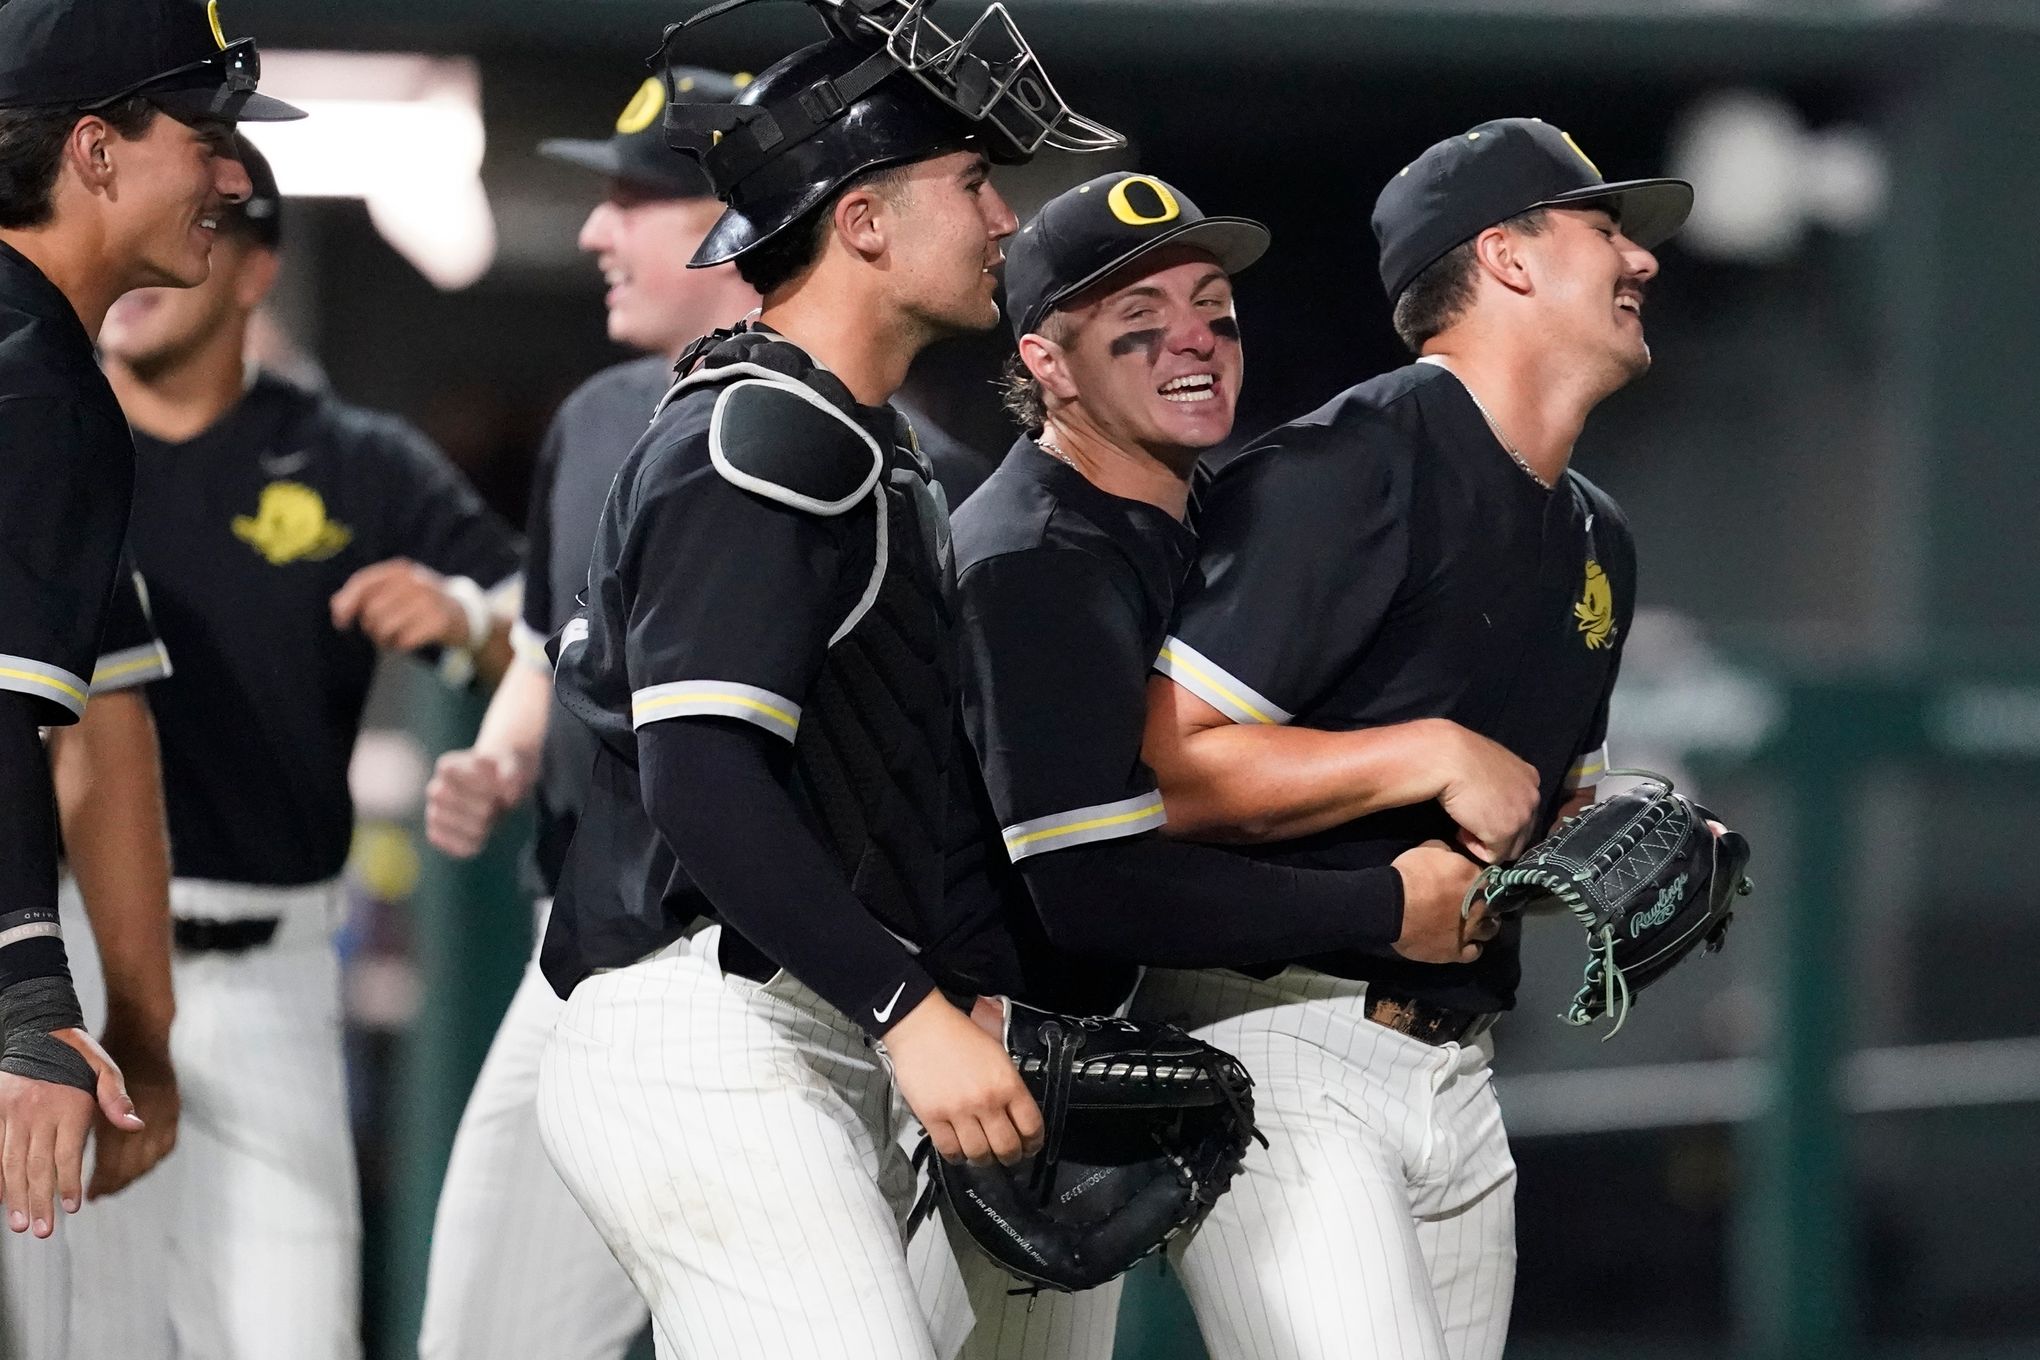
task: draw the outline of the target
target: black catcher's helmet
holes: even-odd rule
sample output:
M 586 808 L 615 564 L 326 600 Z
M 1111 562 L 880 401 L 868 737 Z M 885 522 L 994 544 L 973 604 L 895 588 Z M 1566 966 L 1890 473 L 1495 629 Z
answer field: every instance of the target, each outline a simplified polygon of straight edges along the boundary
M 1110 150 L 1126 145 L 1122 135 L 1077 115 L 1064 103 L 1002 4 L 991 4 L 961 39 L 953 39 L 925 16 L 931 0 L 807 0 L 822 13 L 835 36 L 797 52 L 768 68 L 729 105 L 670 101 L 665 122 L 670 145 L 699 158 L 717 196 L 729 207 L 690 261 L 695 268 L 725 263 L 766 242 L 860 173 L 973 145 L 1002 165 L 1026 162 L 1043 146 L 1078 152 Z M 660 57 L 670 65 L 673 43 L 683 28 L 753 1 L 729 0 L 668 29 Z

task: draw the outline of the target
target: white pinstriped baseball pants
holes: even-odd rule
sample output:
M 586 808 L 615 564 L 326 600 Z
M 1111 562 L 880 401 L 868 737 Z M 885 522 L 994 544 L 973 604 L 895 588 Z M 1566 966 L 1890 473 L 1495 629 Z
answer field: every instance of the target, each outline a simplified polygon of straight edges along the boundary
M 952 1257 L 928 1250 L 922 1261 L 933 1266 L 917 1286 L 902 1232 L 918 1183 L 902 1142 L 901 1109 L 882 1065 L 857 1027 L 784 972 L 765 985 L 724 975 L 715 960 L 719 929 L 710 928 L 635 964 L 583 980 L 566 1002 L 541 1062 L 538 1099 L 540 1135 L 555 1166 L 649 1306 L 660 1356 L 705 1360 L 949 1360 L 970 1328 L 970 1310 Z
M 464 1109 L 452 1148 L 435 1216 L 419 1349 L 420 1360 L 612 1360 L 623 1355 L 646 1321 L 646 1310 L 634 1287 L 556 1172 L 540 1140 L 536 1106 L 540 1060 L 563 1005 L 539 971 L 535 951 L 501 1023 Z M 537 904 L 537 934 L 542 941 L 549 900 Z
M 172 906 L 178 916 L 217 919 L 280 916 L 272 941 L 239 953 L 178 953 L 172 966 L 177 1011 L 171 1046 L 183 1106 L 173 1153 L 137 1183 L 64 1221 L 50 1241 L 24 1243 L 28 1250 L 65 1254 L 40 1257 L 19 1290 L 10 1253 L 6 1305 L 11 1330 L 32 1329 L 18 1353 L 39 1360 L 166 1360 L 173 1355 L 211 1360 L 359 1360 L 360 1208 L 343 1067 L 339 965 L 332 941 L 344 904 L 338 882 L 284 889 L 181 879 L 172 882 Z M 104 991 L 91 933 L 73 886 L 65 884 L 65 937 L 90 1027 L 103 1025 Z
M 1404 1360 L 1501 1360 L 1513 1291 L 1515 1170 L 1492 1085 L 1492 1035 L 1464 1044 L 1427 1045 L 1365 1019 L 1365 985 L 1293 967 L 1263 982 L 1229 971 L 1149 970 L 1132 1009 L 1137 1018 L 1172 1021 L 1239 1057 L 1254 1077 L 1256 1120 L 1273 1146 L 1250 1148 L 1244 1170 L 1198 1230 L 1171 1249 L 1212 1360 L 1340 1360 L 1352 1356 Z

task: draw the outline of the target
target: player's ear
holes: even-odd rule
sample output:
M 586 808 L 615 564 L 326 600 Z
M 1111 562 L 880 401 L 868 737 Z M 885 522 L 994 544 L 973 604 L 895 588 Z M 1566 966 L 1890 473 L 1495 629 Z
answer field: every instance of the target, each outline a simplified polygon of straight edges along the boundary
M 1477 269 L 1514 293 L 1527 294 L 1533 290 L 1528 261 L 1522 247 L 1522 239 L 1501 224 L 1484 230 L 1472 241 Z
M 834 206 L 831 213 L 835 234 L 852 250 L 863 258 L 873 259 L 884 253 L 890 243 L 891 219 L 888 210 L 890 206 L 882 192 L 876 186 L 862 185 L 844 193 Z
M 111 126 L 97 115 L 85 115 L 74 124 L 64 143 L 63 160 L 77 175 L 88 190 L 96 193 L 103 192 L 111 185 L 115 174 L 110 146 L 115 134 Z
M 1061 346 L 1039 334 L 1030 332 L 1020 338 L 1018 348 L 1023 364 L 1045 391 L 1065 402 L 1073 400 L 1077 397 L 1076 385 L 1065 360 L 1065 355 Z

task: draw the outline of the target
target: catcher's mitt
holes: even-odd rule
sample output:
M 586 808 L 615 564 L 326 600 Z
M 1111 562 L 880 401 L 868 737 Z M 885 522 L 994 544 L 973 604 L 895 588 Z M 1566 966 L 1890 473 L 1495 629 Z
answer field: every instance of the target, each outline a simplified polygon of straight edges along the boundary
M 1252 1125 L 1252 1081 L 1237 1059 L 1168 1025 L 1150 1025 L 1109 1017 L 1071 1017 L 1006 1001 L 1005 1045 L 1043 1113 L 1045 1143 L 1040 1154 L 1014 1167 L 952 1163 L 934 1156 L 930 1195 L 939 1193 L 975 1244 L 1001 1267 L 1034 1287 L 1073 1291 L 1105 1284 L 1202 1219 L 1239 1170 L 1249 1137 L 1264 1139 Z M 928 1159 L 931 1146 L 924 1137 L 916 1159 Z
M 1744 872 L 1751 852 L 1745 838 L 1731 830 L 1715 835 L 1708 810 L 1673 790 L 1671 779 L 1646 771 L 1609 771 L 1649 781 L 1564 818 L 1547 837 L 1509 865 L 1485 869 L 1467 898 L 1484 891 L 1491 910 L 1503 916 L 1554 898 L 1572 912 L 1587 930 L 1590 953 L 1583 985 L 1563 1018 L 1581 1027 L 1608 1013 L 1615 1018 L 1606 1038 L 1620 1030 L 1634 996 L 1695 949 L 1719 950 L 1731 917 L 1734 899 L 1753 890 Z

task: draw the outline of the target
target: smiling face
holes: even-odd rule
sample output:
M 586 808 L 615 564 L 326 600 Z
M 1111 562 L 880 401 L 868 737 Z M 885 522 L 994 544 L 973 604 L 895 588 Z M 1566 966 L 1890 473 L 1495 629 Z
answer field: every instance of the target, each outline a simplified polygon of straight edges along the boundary
M 1060 307 L 1044 330 L 1023 340 L 1021 354 L 1043 389 L 1050 418 L 1060 423 L 1080 421 L 1117 446 L 1153 452 L 1207 449 L 1229 436 L 1243 379 L 1243 354 L 1230 277 L 1206 253 L 1189 246 L 1169 246 L 1154 253 Z
M 934 337 L 984 331 L 997 325 L 1001 316 L 995 299 L 996 271 L 1004 259 L 1000 243 L 1018 229 L 1017 219 L 989 178 L 990 167 L 982 153 L 959 150 L 903 167 L 887 197 L 892 221 L 888 266 L 895 279 L 893 301 Z
M 1616 387 L 1642 374 L 1652 362 L 1642 320 L 1645 289 L 1659 269 L 1655 256 L 1623 235 L 1615 218 L 1601 208 L 1550 208 L 1545 232 L 1516 238 L 1534 278 L 1538 328 L 1551 344 L 1582 362 L 1606 369 Z
M 238 341 L 249 315 L 273 285 L 277 266 L 276 253 L 228 232 L 212 246 L 209 275 L 194 287 L 146 287 L 126 293 L 109 309 L 98 339 L 103 356 L 146 379 L 183 365 L 213 347 L 238 363 Z
M 652 194 L 634 183 L 613 180 L 607 197 L 591 211 L 579 234 L 579 249 L 593 255 L 607 285 L 605 300 L 609 338 L 644 352 L 673 354 L 710 329 L 731 324 L 757 305 L 757 296 L 739 277 L 733 264 L 693 270 L 686 265 L 723 210 L 714 198 L 676 198 Z
M 222 208 L 245 200 L 252 190 L 248 175 L 234 155 L 231 125 L 220 122 L 189 124 L 159 113 L 142 136 L 131 141 L 112 136 L 106 143 L 118 191 L 110 196 L 109 236 L 132 286 L 190 287 L 205 281 Z

